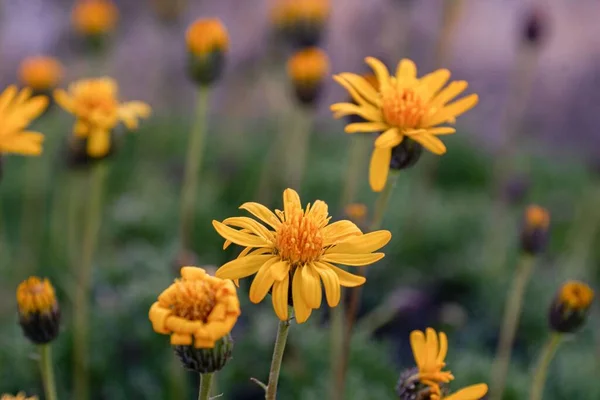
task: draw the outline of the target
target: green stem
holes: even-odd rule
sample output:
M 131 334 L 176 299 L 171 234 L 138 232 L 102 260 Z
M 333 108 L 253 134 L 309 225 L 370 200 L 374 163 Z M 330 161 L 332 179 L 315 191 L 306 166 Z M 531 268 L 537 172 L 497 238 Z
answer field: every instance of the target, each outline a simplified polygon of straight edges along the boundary
M 88 204 L 82 241 L 82 253 L 80 265 L 73 265 L 74 271 L 78 277 L 75 291 L 74 314 L 74 389 L 75 397 L 79 400 L 85 400 L 89 398 L 88 383 L 88 372 L 89 312 L 89 295 L 91 283 L 93 258 L 100 228 L 102 206 L 103 188 L 108 166 L 105 162 L 99 161 L 92 166 L 90 186 L 88 197 Z
M 330 395 L 330 399 L 335 400 L 343 400 L 344 374 L 344 369 L 342 363 L 343 343 L 344 337 L 345 317 L 344 319 L 345 309 L 343 302 L 340 302 L 337 307 L 335 307 L 330 310 L 331 314 L 330 343 L 331 350 L 330 357 L 330 364 L 332 379 L 331 378 Z
M 265 399 L 268 400 L 276 400 L 277 388 L 283 356 L 284 353 L 291 321 L 289 320 L 279 322 L 277 334 L 270 369 Z
M 50 344 L 39 345 L 40 359 L 40 368 L 42 377 L 46 400 L 57 400 L 57 395 L 53 367 L 52 363 L 51 350 Z
M 189 138 L 181 199 L 180 222 L 180 228 L 179 237 L 182 250 L 190 250 L 190 236 L 192 229 L 196 194 L 198 181 L 204 150 L 206 131 L 206 125 L 208 110 L 210 89 L 201 86 L 198 92 L 197 106 L 194 125 Z
M 492 370 L 492 375 L 490 400 L 499 400 L 502 398 L 511 357 L 512 347 L 517 328 L 522 306 L 525 290 L 535 263 L 535 258 L 529 255 L 522 255 L 513 279 L 512 286 L 507 296 L 505 309 L 496 356 Z
M 545 384 L 549 366 L 562 340 L 562 335 L 558 333 L 554 332 L 547 341 L 541 354 L 532 382 L 530 394 L 530 400 L 541 400 Z
M 371 139 L 366 135 L 351 135 L 347 158 L 345 183 L 341 198 L 341 202 L 340 206 L 342 209 L 349 204 L 353 202 L 357 192 L 361 171 L 363 171 L 365 167 L 368 147 L 367 145 L 367 141 L 371 142 Z
M 199 391 L 198 400 L 208 400 L 210 395 L 212 383 L 213 381 L 214 373 L 203 373 L 205 374 L 200 374 L 200 387 Z

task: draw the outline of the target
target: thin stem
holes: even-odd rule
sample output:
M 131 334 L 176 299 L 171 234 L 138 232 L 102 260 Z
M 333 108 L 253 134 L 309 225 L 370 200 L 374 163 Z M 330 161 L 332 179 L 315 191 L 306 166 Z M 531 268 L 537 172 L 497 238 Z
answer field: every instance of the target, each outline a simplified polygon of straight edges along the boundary
M 362 287 L 360 286 L 350 290 L 350 297 L 346 314 L 346 322 L 343 334 L 342 345 L 340 360 L 335 376 L 335 381 L 337 386 L 335 395 L 343 397 L 345 385 L 345 380 L 350 350 L 350 345 L 353 327 L 355 322 L 362 294 Z M 370 226 L 369 232 L 377 230 L 381 227 L 385 213 L 388 207 L 389 202 L 399 174 L 395 171 L 391 171 L 385 187 L 376 201 L 373 219 Z M 366 274 L 366 269 L 360 269 L 357 274 L 363 276 Z
M 103 188 L 108 166 L 106 163 L 100 161 L 92 166 L 91 187 L 89 191 L 88 204 L 82 242 L 82 257 L 79 265 L 73 265 L 74 271 L 78 274 L 77 285 L 75 289 L 74 316 L 74 397 L 80 400 L 88 400 L 88 360 L 89 310 L 89 295 L 92 273 L 92 264 L 100 226 L 102 206 Z
M 343 400 L 344 375 L 342 362 L 343 346 L 345 331 L 345 308 L 342 300 L 338 306 L 331 309 L 330 345 L 331 349 L 330 358 L 330 366 L 334 379 L 331 380 L 332 383 L 330 389 L 330 399 L 335 400 Z
M 213 381 L 214 373 L 207 373 L 203 374 L 200 374 L 200 386 L 199 391 L 198 400 L 208 400 L 210 395 L 212 383 Z
M 504 390 L 507 375 L 511 357 L 512 347 L 517 328 L 522 306 L 525 290 L 535 263 L 535 258 L 528 255 L 522 255 L 513 279 L 512 286 L 508 293 L 496 356 L 492 370 L 492 382 L 490 400 L 500 400 Z
M 554 332 L 547 341 L 540 356 L 536 370 L 532 382 L 530 394 L 530 400 L 541 400 L 545 384 L 549 366 L 562 340 L 562 335 L 558 333 Z
M 179 235 L 181 248 L 187 251 L 190 247 L 190 235 L 192 230 L 193 222 L 195 201 L 198 181 L 204 150 L 206 131 L 206 125 L 209 101 L 209 96 L 210 90 L 205 87 L 200 87 L 198 94 L 197 105 L 194 125 L 189 138 L 181 200 L 180 221 L 180 231 Z
M 57 395 L 53 367 L 52 363 L 51 350 L 50 344 L 39 345 L 40 361 L 40 368 L 42 377 L 46 400 L 57 400 Z
M 283 356 L 285 349 L 288 334 L 290 326 L 290 319 L 285 321 L 280 321 L 279 323 L 272 359 L 265 399 L 268 400 L 276 400 L 277 388 Z

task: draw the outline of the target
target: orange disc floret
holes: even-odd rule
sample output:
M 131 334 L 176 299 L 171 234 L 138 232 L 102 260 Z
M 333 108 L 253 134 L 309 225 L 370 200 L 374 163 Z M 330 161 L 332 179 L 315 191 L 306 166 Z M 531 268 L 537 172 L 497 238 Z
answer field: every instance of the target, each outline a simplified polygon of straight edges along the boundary
M 162 334 L 169 334 L 171 338 L 171 344 L 175 346 L 193 346 L 197 348 L 213 348 L 216 341 L 229 334 L 235 324 L 240 313 L 240 306 L 235 287 L 232 281 L 218 278 L 208 275 L 203 268 L 187 266 L 181 269 L 181 279 L 177 279 L 173 284 L 160 294 L 157 301 L 150 307 L 149 318 L 155 331 Z
M 41 56 L 37 56 L 26 58 L 21 64 L 18 72 L 20 81 L 25 85 L 37 91 L 44 91 L 52 89 L 58 85 L 63 76 L 64 71 L 61 63 L 55 57 Z
M 208 19 L 199 19 L 190 25 L 186 33 L 186 41 L 189 51 L 193 54 L 199 56 L 204 56 L 214 51 L 219 51 L 224 52 L 228 50 L 229 42 L 228 34 L 226 29 L 220 20 L 216 18 L 212 18 Z
M 112 1 L 104 0 L 87 0 L 87 1 L 78 1 L 72 11 L 72 21 L 75 28 L 79 33 L 86 35 L 98 35 L 105 34 L 115 29 L 119 16 L 118 10 Z

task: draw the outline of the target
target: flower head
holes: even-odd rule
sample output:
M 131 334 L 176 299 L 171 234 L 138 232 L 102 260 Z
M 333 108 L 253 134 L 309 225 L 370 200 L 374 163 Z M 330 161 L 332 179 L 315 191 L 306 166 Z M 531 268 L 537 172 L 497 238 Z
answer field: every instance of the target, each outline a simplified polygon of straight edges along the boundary
M 76 137 L 87 139 L 87 152 L 90 157 L 100 158 L 108 154 L 111 147 L 111 133 L 121 120 L 129 130 L 133 130 L 138 128 L 138 118 L 144 118 L 149 116 L 151 112 L 150 106 L 145 103 L 138 101 L 120 103 L 118 97 L 118 85 L 112 78 L 104 77 L 102 78 L 88 79 L 77 81 L 69 85 L 68 91 L 58 89 L 54 91 L 54 98 L 61 107 L 75 116 L 76 120 L 73 132 Z
M 108 0 L 87 0 L 77 2 L 72 11 L 72 20 L 74 27 L 78 33 L 87 36 L 97 36 L 109 33 L 115 29 L 119 17 L 118 10 L 113 2 Z
M 325 52 L 320 49 L 315 47 L 299 50 L 288 60 L 287 67 L 288 75 L 293 83 L 297 97 L 303 104 L 312 104 L 317 98 L 321 88 L 323 79 L 328 72 L 329 68 L 329 60 Z
M 547 210 L 537 205 L 531 205 L 526 208 L 524 218 L 523 225 L 521 231 L 521 247 L 524 252 L 534 255 L 542 252 L 546 246 L 548 240 L 548 236 L 550 221 L 550 216 Z
M 42 144 L 44 137 L 41 133 L 32 131 L 25 130 L 28 125 L 36 118 L 43 113 L 48 105 L 48 98 L 45 96 L 36 96 L 32 97 L 32 90 L 28 88 L 23 89 L 19 91 L 15 86 L 9 86 L 0 95 L 0 152 L 5 153 L 15 153 L 25 155 L 40 155 L 42 152 Z
M 219 19 L 212 18 L 210 19 L 200 19 L 194 22 L 188 29 L 186 33 L 186 41 L 188 49 L 188 71 L 193 80 L 199 84 L 204 85 L 208 85 L 216 81 L 220 76 L 224 67 L 225 59 L 225 55 L 229 46 L 229 40 L 227 30 Z
M 59 83 L 63 75 L 63 66 L 56 58 L 44 56 L 37 56 L 35 57 L 30 57 L 23 60 L 19 68 L 19 79 L 25 86 L 29 87 L 38 92 L 45 92 L 54 89 Z
M 60 322 L 60 310 L 56 298 L 54 289 L 49 280 L 36 277 L 31 277 L 19 284 L 16 294 L 20 324 L 26 336 L 35 343 L 42 344 L 52 341 L 58 334 Z
M 374 70 L 378 83 L 377 88 L 358 75 L 350 73 L 334 74 L 334 79 L 348 91 L 356 104 L 348 103 L 336 103 L 330 107 L 337 119 L 348 115 L 357 115 L 370 122 L 351 123 L 344 128 L 347 133 L 364 132 L 384 132 L 377 138 L 371 161 L 369 179 L 373 191 L 380 191 L 384 188 L 389 170 L 393 148 L 400 145 L 407 138 L 415 141 L 433 153 L 440 155 L 446 153 L 446 147 L 436 136 L 454 133 L 456 129 L 438 125 L 454 123 L 456 117 L 474 107 L 478 101 L 478 95 L 472 94 L 454 102 L 450 102 L 467 88 L 467 81 L 455 81 L 444 87 L 450 77 L 450 70 L 440 69 L 417 79 L 417 66 L 409 59 L 400 60 L 395 76 L 390 76 L 389 71 L 381 61 L 372 57 L 367 57 L 366 62 Z
M 0 397 L 0 400 L 38 400 L 38 397 L 36 396 L 27 397 L 24 392 L 20 392 L 16 395 L 4 394 Z
M 576 331 L 584 324 L 594 298 L 594 292 L 587 284 L 577 281 L 567 281 L 560 289 L 555 297 L 550 309 L 550 325 L 555 331 L 562 332 L 571 333 Z
M 390 232 L 383 230 L 365 234 L 352 222 L 344 220 L 330 224 L 327 204 L 319 200 L 303 208 L 297 192 L 287 188 L 283 194 L 283 211 L 278 210 L 274 213 L 259 203 L 244 203 L 240 208 L 254 215 L 260 222 L 248 217 L 237 217 L 227 218 L 223 222 L 213 221 L 213 225 L 219 234 L 227 239 L 224 248 L 234 243 L 245 247 L 238 258 L 224 265 L 217 271 L 216 276 L 226 279 L 237 279 L 256 274 L 251 286 L 249 295 L 252 302 L 259 303 L 272 289 L 272 301 L 275 312 L 281 320 L 288 320 L 288 304 L 293 305 L 297 322 L 302 323 L 308 319 L 313 309 L 318 309 L 322 301 L 321 280 L 324 286 L 327 302 L 330 307 L 336 307 L 340 300 L 340 286 L 351 287 L 362 285 L 366 279 L 362 276 L 352 275 L 332 263 L 355 266 L 366 266 L 384 258 L 384 253 L 373 253 L 388 243 L 391 238 Z
M 218 341 L 229 334 L 235 324 L 240 313 L 240 306 L 235 287 L 231 281 L 210 276 L 201 268 L 188 266 L 181 269 L 181 277 L 159 295 L 158 300 L 150 307 L 149 318 L 156 333 L 171 335 L 171 344 L 177 346 L 192 346 L 196 348 L 213 348 Z

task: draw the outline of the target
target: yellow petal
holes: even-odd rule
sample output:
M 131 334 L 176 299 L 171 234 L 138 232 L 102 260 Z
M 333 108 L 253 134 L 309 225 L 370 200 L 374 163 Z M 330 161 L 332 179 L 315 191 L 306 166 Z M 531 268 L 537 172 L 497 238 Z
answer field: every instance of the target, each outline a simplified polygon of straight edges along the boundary
M 158 302 L 154 302 L 149 311 L 149 318 L 152 324 L 154 331 L 161 334 L 167 334 L 171 332 L 166 328 L 166 319 L 173 314 L 171 311 L 172 310 L 161 307 Z
M 386 130 L 389 128 L 389 124 L 382 122 L 360 122 L 358 123 L 353 123 L 346 125 L 345 130 L 346 133 L 357 133 L 361 132 L 363 133 L 378 132 Z
M 464 91 L 468 87 L 468 83 L 465 81 L 453 81 L 445 88 L 440 91 L 431 101 L 430 105 L 433 109 L 441 107 Z
M 357 104 L 361 106 L 365 106 L 371 104 L 369 101 L 364 98 L 362 94 L 358 91 L 344 78 L 340 75 L 334 75 L 333 78 L 334 80 L 347 90 L 351 97 Z
M 263 205 L 258 203 L 252 202 L 243 203 L 239 208 L 247 211 L 276 230 L 281 226 L 281 222 L 273 212 Z
M 365 79 L 361 76 L 356 74 L 350 73 L 342 73 L 338 75 L 344 79 L 357 90 L 360 95 L 368 102 L 375 105 L 379 98 L 379 94 L 377 90 Z
M 17 87 L 14 85 L 10 85 L 4 90 L 0 96 L 0 114 L 4 113 L 8 107 L 13 101 L 18 91 L 17 92 Z
M 228 240 L 239 245 L 247 247 L 270 247 L 270 243 L 261 237 L 242 232 L 229 227 L 219 221 L 213 220 L 212 222 L 213 226 L 218 233 L 223 237 Z
M 206 271 L 202 268 L 191 266 L 183 266 L 180 270 L 181 277 L 185 280 L 203 280 L 205 279 L 207 275 Z
M 320 276 L 324 286 L 326 295 L 327 302 L 330 307 L 334 307 L 338 305 L 340 300 L 341 294 L 341 290 L 339 280 L 337 274 L 332 270 L 328 266 L 328 265 L 320 262 L 316 262 L 312 264 Z
M 462 389 L 448 396 L 444 397 L 444 400 L 479 400 L 483 398 L 487 393 L 489 387 L 485 384 L 478 384 L 476 385 L 472 385 Z
M 345 265 L 356 266 L 364 266 L 369 265 L 378 261 L 384 257 L 384 253 L 360 254 L 349 254 L 335 253 L 333 254 L 326 254 L 322 256 L 321 260 L 326 261 L 333 263 Z
M 267 241 L 274 239 L 274 234 L 261 224 L 254 220 L 248 217 L 229 217 L 221 222 L 226 225 L 245 229 L 250 232 L 256 235 L 261 237 Z
M 280 281 L 284 279 L 288 274 L 290 270 L 290 263 L 287 261 L 279 261 L 275 263 L 270 267 L 270 272 L 272 276 L 276 281 Z
M 423 123 L 423 127 L 434 126 L 446 122 L 460 115 L 474 107 L 478 102 L 478 94 L 472 94 L 459 100 L 447 105 L 441 109 L 436 113 L 430 117 L 425 119 Z
M 412 60 L 408 59 L 402 59 L 397 66 L 396 74 L 396 78 L 399 84 L 413 81 L 416 79 L 417 69 L 415 64 Z
M 352 274 L 342 269 L 337 267 L 332 264 L 326 263 L 322 263 L 327 265 L 327 267 L 334 271 L 338 277 L 340 285 L 346 287 L 354 287 L 359 286 L 365 283 L 366 278 L 362 276 Z
M 375 141 L 375 147 L 380 148 L 392 148 L 398 145 L 402 142 L 404 137 L 397 128 L 391 128 L 386 131 L 378 137 Z
M 273 285 L 275 281 L 269 269 L 272 264 L 278 261 L 277 257 L 273 257 L 273 258 L 264 263 L 259 269 L 254 278 L 251 285 L 249 292 L 249 297 L 250 301 L 254 303 L 258 303 L 262 301 L 269 291 Z
M 391 239 L 391 233 L 386 230 L 381 230 L 368 233 L 363 235 L 351 237 L 326 250 L 325 254 L 341 253 L 354 254 L 361 254 L 370 253 L 378 250 L 387 244 Z
M 443 363 L 446 357 L 448 349 L 448 342 L 446 334 L 444 332 L 440 332 L 439 335 L 439 352 L 436 361 L 436 363 L 440 364 Z
M 425 365 L 427 354 L 426 341 L 424 333 L 420 331 L 416 330 L 411 332 L 410 336 L 410 340 L 411 346 L 416 363 L 420 370 Z
M 284 211 L 286 219 L 291 217 L 294 211 L 299 210 L 297 209 L 302 209 L 301 202 L 298 193 L 294 190 L 289 188 L 284 191 L 283 195 Z
M 435 154 L 440 155 L 444 154 L 446 151 L 446 147 L 441 140 L 436 137 L 432 135 L 424 134 L 417 135 L 411 136 L 411 140 L 412 139 L 416 141 L 422 145 L 427 149 Z
M 373 191 L 378 192 L 382 191 L 386 184 L 389 171 L 392 152 L 392 150 L 388 148 L 375 148 L 373 151 L 370 163 L 369 174 L 369 182 Z
M 352 222 L 347 220 L 341 220 L 333 223 L 324 227 L 321 232 L 324 240 L 324 246 L 328 246 L 352 236 L 359 235 L 363 232 Z
M 87 152 L 90 157 L 96 158 L 100 158 L 104 156 L 109 152 L 110 148 L 110 144 L 111 140 L 110 133 L 103 130 L 97 129 L 90 132 L 87 142 Z
M 298 269 L 297 268 L 295 275 L 300 274 L 302 294 L 307 306 L 313 309 L 317 309 L 321 306 L 322 296 L 322 292 L 319 275 L 312 265 L 308 264 Z
M 59 106 L 65 110 L 69 112 L 73 112 L 74 108 L 74 101 L 72 97 L 65 91 L 61 89 L 56 89 L 53 94 L 54 95 L 54 99 Z
M 456 128 L 446 127 L 436 127 L 432 128 L 421 129 L 409 130 L 405 130 L 404 133 L 407 136 L 420 135 L 424 134 L 427 135 L 445 135 L 452 134 L 456 132 Z
M 451 75 L 450 71 L 446 69 L 439 69 L 426 75 L 419 79 L 419 86 L 417 90 L 419 90 L 423 101 L 428 101 L 437 94 L 442 87 L 446 84 L 449 79 Z
M 251 255 L 230 261 L 222 266 L 216 271 L 215 276 L 222 279 L 237 279 L 249 276 L 257 272 L 261 266 L 271 259 L 277 257 L 268 253 L 267 255 Z
M 379 91 L 381 92 L 385 87 L 389 86 L 390 77 L 389 72 L 386 66 L 379 60 L 373 57 L 366 57 L 365 61 L 373 70 L 376 77 L 379 83 Z
M 319 227 L 325 226 L 329 220 L 328 215 L 328 205 L 324 201 L 320 200 L 316 200 L 310 209 L 306 214 L 306 215 L 311 217 Z
M 11 153 L 26 155 L 40 155 L 42 152 L 42 144 L 44 140 L 44 136 L 37 132 L 26 131 L 3 139 L 0 143 L 0 152 Z
M 349 115 L 357 115 L 363 118 L 368 121 L 379 122 L 383 122 L 383 117 L 380 110 L 374 107 L 370 106 L 360 106 L 355 104 L 347 103 L 337 103 L 330 106 L 330 110 L 334 112 L 334 118 L 340 118 Z
M 303 296 L 302 292 L 303 288 L 302 285 L 302 278 L 298 270 L 296 270 L 293 277 L 292 286 L 292 297 L 294 305 L 294 313 L 297 323 L 304 323 L 310 317 L 312 310 L 306 303 Z
M 281 281 L 276 281 L 273 286 L 272 297 L 272 301 L 274 309 L 276 314 L 280 320 L 285 321 L 289 319 L 288 312 L 288 295 L 289 277 L 287 277 Z
M 426 361 L 427 365 L 434 365 L 438 355 L 439 344 L 438 343 L 438 336 L 433 328 L 426 328 L 426 339 L 427 357 Z

